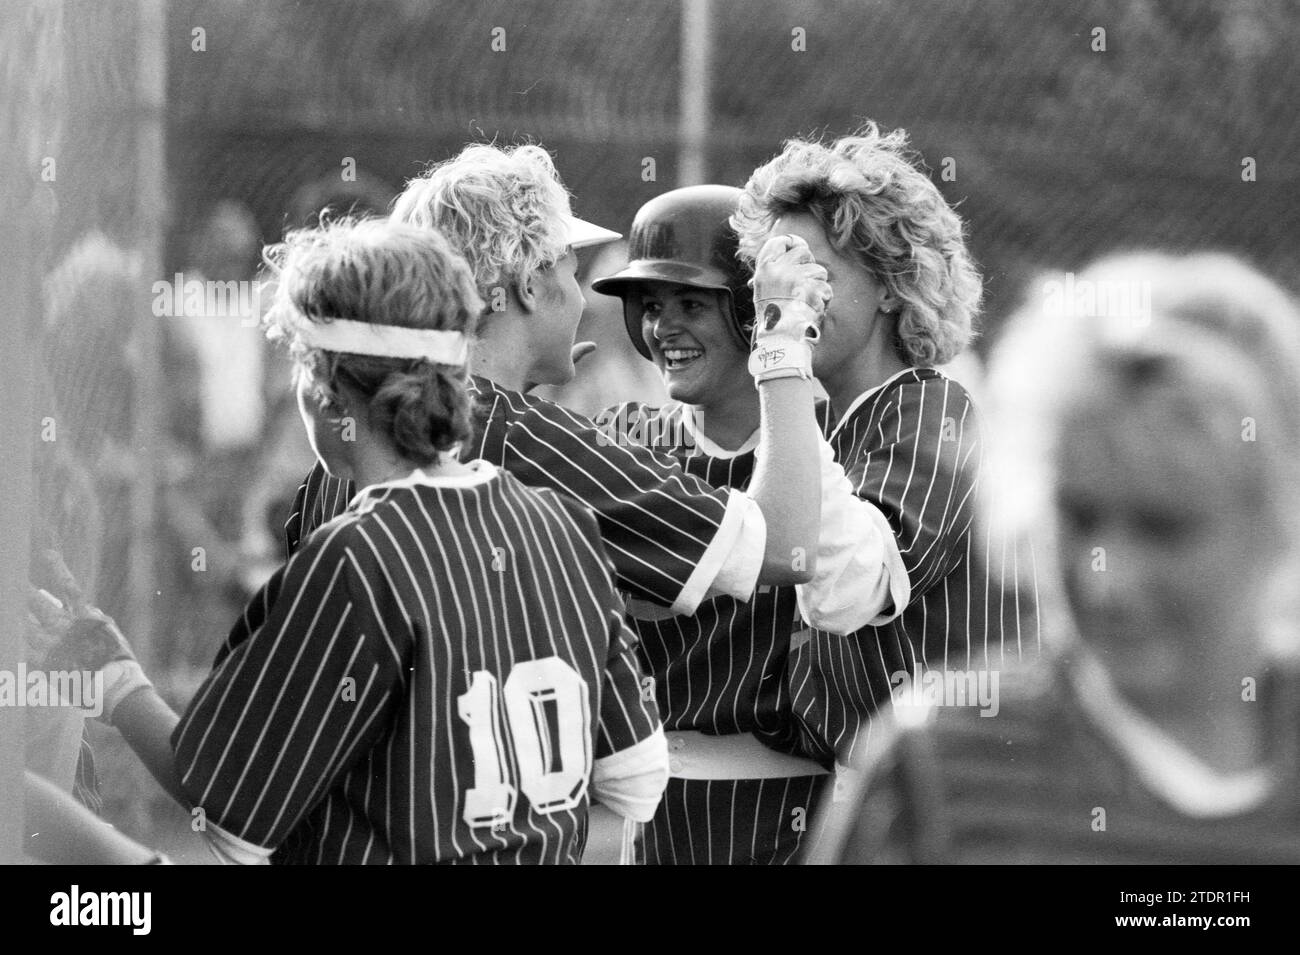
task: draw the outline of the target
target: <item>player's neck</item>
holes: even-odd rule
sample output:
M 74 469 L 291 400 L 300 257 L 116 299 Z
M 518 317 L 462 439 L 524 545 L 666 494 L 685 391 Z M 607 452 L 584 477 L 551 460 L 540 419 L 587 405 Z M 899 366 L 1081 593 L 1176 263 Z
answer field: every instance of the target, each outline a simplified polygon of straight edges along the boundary
M 362 436 L 359 432 L 350 465 L 351 476 L 357 490 L 406 478 L 417 470 L 430 477 L 449 477 L 466 473 L 470 470 L 458 461 L 454 454 L 443 454 L 432 464 L 422 465 L 404 457 L 372 435 Z
M 521 315 L 515 308 L 508 306 L 505 310 L 487 315 L 480 325 L 471 352 L 469 366 L 471 373 L 487 378 L 502 388 L 523 392 L 530 380 L 531 354 L 523 322 L 527 320 L 527 316 Z
M 836 416 L 842 416 L 862 394 L 882 384 L 894 375 L 910 367 L 896 355 L 891 343 L 885 347 L 862 353 L 855 358 L 841 363 L 831 372 L 818 377 L 831 402 L 832 410 Z
M 733 451 L 741 447 L 760 426 L 760 407 L 757 392 L 752 387 L 723 396 L 718 400 L 693 406 L 693 414 L 696 425 L 709 440 L 724 450 Z

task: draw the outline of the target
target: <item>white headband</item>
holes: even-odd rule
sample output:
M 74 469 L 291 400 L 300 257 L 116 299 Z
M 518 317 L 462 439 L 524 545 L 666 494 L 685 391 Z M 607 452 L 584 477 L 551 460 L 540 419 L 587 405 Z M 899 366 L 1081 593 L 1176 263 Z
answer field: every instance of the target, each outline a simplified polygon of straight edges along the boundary
M 464 366 L 468 356 L 468 338 L 461 332 L 379 325 L 343 319 L 311 321 L 294 314 L 291 320 L 294 331 L 306 346 L 331 351 L 380 357 L 424 359 L 442 365 Z

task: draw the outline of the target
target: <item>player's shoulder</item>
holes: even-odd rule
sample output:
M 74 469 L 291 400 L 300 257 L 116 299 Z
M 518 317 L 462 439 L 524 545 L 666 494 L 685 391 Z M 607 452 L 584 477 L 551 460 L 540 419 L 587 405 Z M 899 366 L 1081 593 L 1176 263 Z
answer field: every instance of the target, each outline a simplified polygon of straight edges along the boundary
M 863 406 L 877 406 L 887 403 L 901 405 L 905 402 L 941 400 L 953 407 L 972 403 L 971 394 L 965 386 L 938 369 L 927 367 L 912 367 L 886 380 Z
M 949 421 L 960 427 L 970 425 L 979 428 L 975 405 L 969 390 L 958 381 L 935 368 L 913 367 L 896 374 L 858 399 L 834 426 L 835 432 L 862 432 L 882 426 L 888 430 L 892 423 L 905 422 L 907 428 L 919 431 L 949 427 Z
M 553 541 L 561 554 L 567 554 L 564 560 L 575 560 L 580 564 L 594 569 L 599 566 L 602 578 L 608 577 L 612 590 L 613 568 L 603 542 L 600 526 L 595 511 L 577 498 L 550 488 L 528 486 L 502 469 L 496 491 L 511 502 L 511 506 L 527 510 L 531 515 L 530 519 L 550 528 L 550 533 L 541 535 Z
M 351 481 L 331 475 L 318 458 L 302 482 L 294 498 L 293 511 L 286 523 L 286 532 L 296 523 L 310 526 L 322 518 L 336 515 L 346 507 L 355 490 Z
M 602 441 L 624 447 L 643 447 L 671 454 L 694 446 L 694 427 L 686 408 L 678 401 L 669 401 L 662 405 L 654 405 L 634 401 L 616 404 L 602 410 L 594 417 L 594 422 L 601 432 Z
M 369 554 L 373 548 L 361 529 L 365 517 L 351 510 L 346 510 L 313 530 L 301 543 L 283 567 L 283 576 L 286 581 L 307 579 L 330 578 L 342 572 L 346 575 L 359 556 Z
M 528 423 L 534 425 L 563 427 L 567 430 L 593 427 L 590 420 L 548 399 L 507 388 L 483 376 L 471 376 L 472 396 L 477 406 L 486 410 L 489 417 L 505 420 L 509 424 Z
M 584 533 L 599 537 L 599 530 L 594 513 L 590 507 L 575 498 L 551 488 L 530 486 L 503 469 L 497 469 L 497 487 L 502 495 L 527 507 L 541 511 L 548 517 L 571 521 L 577 525 Z
M 295 554 L 295 559 L 306 555 L 339 554 L 356 541 L 360 526 L 367 516 L 350 509 L 338 514 L 312 531 Z
M 629 401 L 614 404 L 604 409 L 593 419 L 598 422 L 616 417 L 639 417 L 643 418 L 660 417 L 680 417 L 683 407 L 679 401 L 669 401 L 660 406 L 638 401 Z

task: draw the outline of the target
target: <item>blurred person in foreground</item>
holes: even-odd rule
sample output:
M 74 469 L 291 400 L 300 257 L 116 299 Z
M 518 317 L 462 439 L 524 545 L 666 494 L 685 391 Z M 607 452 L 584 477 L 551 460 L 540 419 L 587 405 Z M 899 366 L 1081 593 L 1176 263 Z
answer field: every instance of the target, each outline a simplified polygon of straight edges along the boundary
M 1260 274 L 1230 257 L 1145 254 L 1107 259 L 1077 278 L 1078 299 L 1059 296 L 1064 283 L 1053 278 L 1045 309 L 1026 308 L 996 352 L 990 382 L 1008 474 L 1021 478 L 1001 489 L 1017 503 L 1018 533 L 1037 535 L 1046 567 L 1041 582 L 1048 649 L 1038 669 L 1004 672 L 996 705 L 986 712 L 942 706 L 938 694 L 901 693 L 887 715 L 880 745 L 860 763 L 861 776 L 846 800 L 828 808 L 830 835 L 813 858 L 816 862 L 1300 863 L 1297 664 L 1300 628 L 1295 593 L 1300 455 L 1300 314 L 1284 293 Z

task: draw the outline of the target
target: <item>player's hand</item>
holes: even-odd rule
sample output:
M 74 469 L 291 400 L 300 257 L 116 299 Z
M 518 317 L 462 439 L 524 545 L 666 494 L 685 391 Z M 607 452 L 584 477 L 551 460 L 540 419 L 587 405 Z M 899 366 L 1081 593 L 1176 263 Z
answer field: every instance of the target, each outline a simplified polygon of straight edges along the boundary
M 28 584 L 28 604 L 24 630 L 29 662 L 43 660 L 57 644 L 68 636 L 75 618 L 71 612 L 56 598 L 47 591 Z
M 26 630 L 29 648 L 35 660 L 45 660 L 54 648 L 69 637 L 78 614 L 87 609 L 84 593 L 65 563 L 60 552 L 52 549 L 37 554 L 30 569 L 31 576 L 38 586 L 28 585 L 28 610 Z
M 33 569 L 34 576 L 47 583 L 56 595 L 34 589 L 29 596 L 29 612 L 47 631 L 62 634 L 46 654 L 42 666 L 47 672 L 91 671 L 101 674 L 102 697 L 97 715 L 100 720 L 111 725 L 117 705 L 132 693 L 152 685 L 140 666 L 129 643 L 111 618 L 88 603 L 80 586 L 56 551 L 48 551 L 40 557 Z
M 826 270 L 816 263 L 806 242 L 795 236 L 777 235 L 769 238 L 760 249 L 752 282 L 755 293 L 756 317 L 752 348 L 748 368 L 758 384 L 778 378 L 794 376 L 807 380 L 812 378 L 813 349 L 820 336 L 822 318 L 831 293 Z
M 761 316 L 768 303 L 790 301 L 802 302 L 820 316 L 833 295 L 825 268 L 816 263 L 806 242 L 800 238 L 784 234 L 770 237 L 761 248 L 756 259 L 755 273 L 752 283 L 757 310 Z
M 135 692 L 153 686 L 136 660 L 132 648 L 113 620 L 97 608 L 89 607 L 74 618 L 69 634 L 47 654 L 44 668 L 51 672 L 90 671 L 98 674 L 99 707 L 89 714 L 104 723 L 114 726 L 114 714 L 119 704 Z
M 80 614 L 72 617 L 66 633 L 48 652 L 43 665 L 46 670 L 70 671 L 75 670 L 99 671 L 115 661 L 135 661 L 135 653 L 113 619 L 96 608 L 88 607 Z
M 36 556 L 31 569 L 32 580 L 60 602 L 73 616 L 89 609 L 89 605 L 81 587 L 67 566 L 59 550 L 48 549 Z
M 89 604 L 81 587 L 58 551 L 48 550 L 38 556 L 32 567 L 32 575 L 48 589 L 30 588 L 27 610 L 43 632 L 54 639 L 46 655 L 44 666 L 51 670 L 98 670 L 115 660 L 135 660 L 134 652 L 112 619 Z

